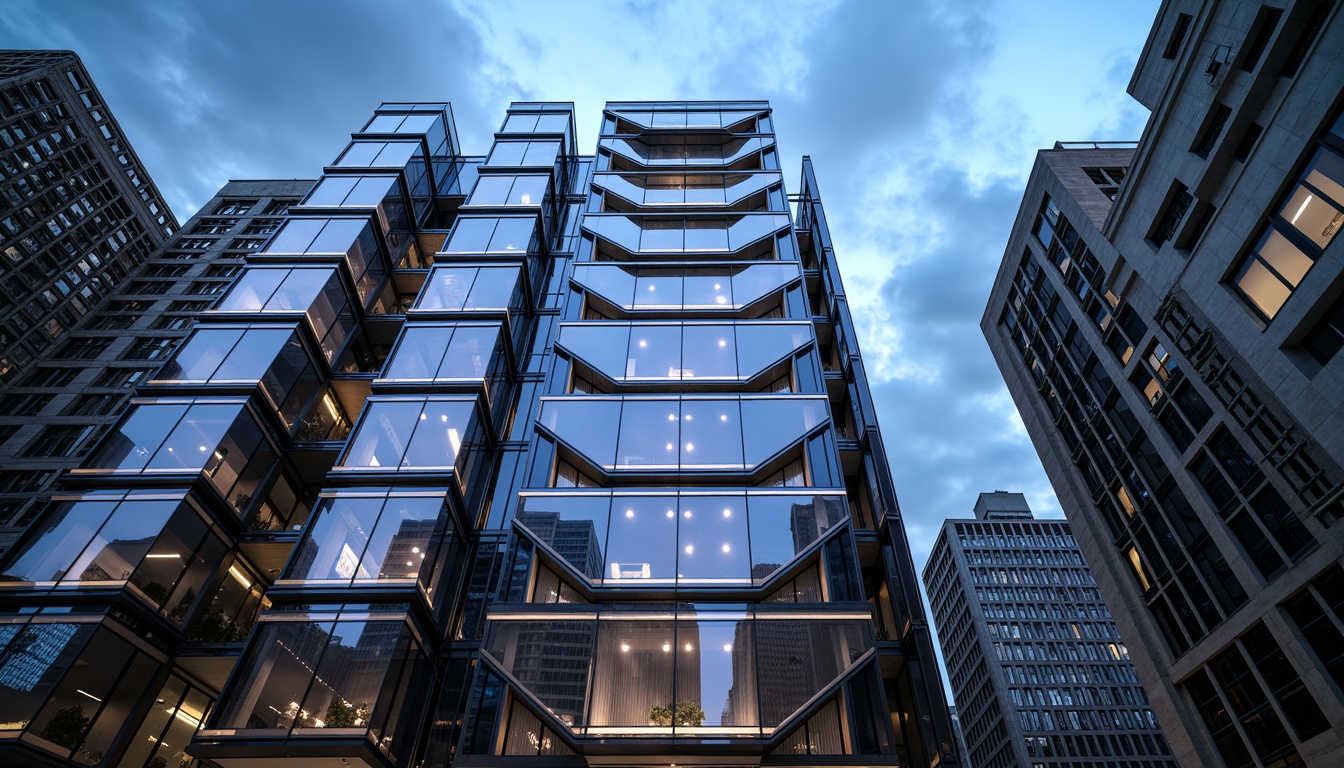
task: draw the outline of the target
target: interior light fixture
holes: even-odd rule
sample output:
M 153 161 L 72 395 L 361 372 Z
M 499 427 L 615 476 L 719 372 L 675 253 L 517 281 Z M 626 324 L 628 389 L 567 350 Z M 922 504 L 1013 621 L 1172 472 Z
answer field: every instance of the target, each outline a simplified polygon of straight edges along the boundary
M 647 347 L 647 341 L 645 340 L 641 340 L 638 342 L 638 346 L 642 348 Z
M 725 508 L 723 511 L 723 516 L 726 518 L 730 518 L 732 514 L 732 510 L 729 508 Z
M 1291 224 L 1296 225 L 1298 219 L 1303 213 L 1312 200 L 1314 195 L 1308 194 L 1297 211 L 1294 215 L 1290 222 Z
M 630 645 L 626 643 L 621 643 L 620 648 L 621 652 L 625 653 L 630 651 Z
M 628 518 L 633 518 L 634 516 L 634 512 L 632 509 L 628 509 L 627 511 L 626 509 L 625 516 Z
M 666 514 L 667 518 L 671 518 L 675 517 L 675 513 L 671 510 L 668 510 Z
M 725 554 L 730 552 L 730 544 L 726 543 L 724 543 L 721 548 L 723 553 L 725 553 Z
M 671 644 L 669 643 L 664 643 L 662 646 L 662 650 L 665 652 L 670 652 L 671 648 Z
M 690 653 L 693 649 L 693 645 L 690 643 L 686 643 L 684 646 L 684 650 Z
M 722 348 L 726 346 L 726 340 L 722 339 L 718 341 L 718 346 Z
M 694 549 L 693 545 L 688 544 L 684 550 L 686 555 L 691 555 L 694 553 Z
M 79 693 L 93 700 L 98 702 L 102 702 L 102 699 L 96 696 L 81 689 L 77 689 L 77 693 Z
M 723 648 L 724 652 L 731 652 L 732 650 L 732 645 L 731 643 L 727 643 L 723 645 Z

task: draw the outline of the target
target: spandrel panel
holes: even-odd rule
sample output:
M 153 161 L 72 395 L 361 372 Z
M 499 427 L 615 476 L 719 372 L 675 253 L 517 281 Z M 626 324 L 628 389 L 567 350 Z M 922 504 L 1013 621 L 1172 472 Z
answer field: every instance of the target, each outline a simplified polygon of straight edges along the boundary
M 607 494 L 577 496 L 541 495 L 524 497 L 521 510 L 516 514 L 515 519 L 567 561 L 574 569 L 591 580 L 600 582 L 603 578 L 610 498 Z
M 677 559 L 676 544 L 678 499 L 674 496 L 638 496 L 617 494 L 612 499 L 605 580 L 608 585 L 646 586 L 656 584 L 670 584 L 675 581 Z
M 748 584 L 751 580 L 746 501 L 744 496 L 702 496 L 682 495 L 680 501 L 678 543 L 678 582 L 682 584 L 699 582 Z

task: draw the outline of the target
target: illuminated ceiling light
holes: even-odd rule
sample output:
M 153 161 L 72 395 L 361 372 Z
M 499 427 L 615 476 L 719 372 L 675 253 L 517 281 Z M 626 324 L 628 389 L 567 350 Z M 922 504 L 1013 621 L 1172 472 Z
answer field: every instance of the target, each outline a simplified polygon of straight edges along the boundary
M 666 446 L 666 451 L 670 451 L 674 450 L 674 446 L 675 447 L 673 443 L 667 443 Z
M 677 418 L 676 414 L 672 413 L 671 412 L 668 416 L 669 421 L 670 420 L 675 421 Z
M 145 555 L 146 559 L 180 559 L 181 555 L 177 553 L 170 553 L 168 554 L 149 554 Z
M 626 643 L 621 643 L 620 648 L 621 652 L 629 652 L 630 648 L 630 645 Z
M 199 451 L 203 452 L 207 450 L 207 447 L 203 445 L 199 446 Z
M 662 646 L 662 650 L 665 652 L 670 652 L 671 648 L 671 644 L 669 643 L 664 643 Z
M 692 518 L 692 511 L 688 510 L 683 513 L 684 517 L 688 519 Z
M 730 518 L 732 514 L 732 510 L 729 508 L 725 508 L 723 511 L 723 516 L 726 518 Z
M 721 289 L 721 285 L 718 283 L 714 284 L 714 290 L 719 290 Z
M 727 299 L 723 296 L 716 296 L 716 304 L 727 304 Z
M 1299 208 L 1289 223 L 1296 225 L 1298 219 L 1303 213 L 1312 200 L 1314 195 L 1308 194 Z
M 724 543 L 721 548 L 723 553 L 725 553 L 725 554 L 730 552 L 730 546 L 728 543 Z
M 672 510 L 668 510 L 666 514 L 667 518 L 674 518 L 675 514 Z
M 686 421 L 692 420 L 692 414 L 688 414 L 683 417 Z
M 688 544 L 684 550 L 686 555 L 691 555 L 694 553 L 694 549 L 693 545 Z
M 252 582 L 247 577 L 244 573 L 239 570 L 236 565 L 231 565 L 228 570 L 229 574 L 246 589 L 248 589 L 252 586 Z
M 102 702 L 102 699 L 81 689 L 77 689 L 77 692 L 93 700 L 98 702 Z
M 426 419 L 426 415 L 423 413 L 421 413 L 419 417 L 420 420 L 424 420 Z
M 726 340 L 722 339 L 718 341 L 718 346 L 721 347 L 725 347 L 726 345 Z
M 725 421 L 726 423 L 727 418 L 726 414 L 721 414 L 720 419 L 721 421 Z
M 645 340 L 640 340 L 638 343 L 639 347 L 643 348 L 648 346 L 647 345 L 647 341 Z
M 441 422 L 447 423 L 447 418 L 446 414 L 441 414 Z
M 628 518 L 633 518 L 634 516 L 634 512 L 632 509 L 628 509 L 627 511 L 626 509 L 625 516 Z
M 648 288 L 649 291 L 655 291 L 656 287 L 653 285 L 649 285 Z
M 694 446 L 693 443 L 687 443 L 686 446 L 686 450 L 689 452 L 694 450 Z
M 419 547 L 412 547 L 412 550 L 411 548 L 412 553 L 419 553 L 420 551 Z
M 686 643 L 684 646 L 684 650 L 688 652 L 692 651 L 694 646 L 690 643 Z

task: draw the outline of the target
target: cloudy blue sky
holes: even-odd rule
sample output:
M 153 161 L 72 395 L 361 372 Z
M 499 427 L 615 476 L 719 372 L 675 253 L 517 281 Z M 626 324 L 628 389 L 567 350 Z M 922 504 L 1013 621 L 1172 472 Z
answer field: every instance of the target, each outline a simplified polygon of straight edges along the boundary
M 1057 141 L 1138 139 L 1148 113 L 1123 91 L 1157 10 L 1157 0 L 1053 2 L 1014 0 L 843 2 L 661 2 L 507 3 L 487 0 L 433 3 L 291 2 L 56 2 L 8 0 L 0 6 L 0 48 L 71 48 L 81 55 L 108 103 L 179 219 L 185 220 L 228 179 L 314 177 L 381 100 L 449 100 L 467 151 L 484 151 L 510 100 L 575 101 L 581 146 L 592 149 L 603 101 L 634 99 L 770 99 L 789 180 L 795 185 L 803 153 L 815 160 L 917 563 L 921 570 L 942 519 L 969 515 L 977 493 L 997 489 L 1023 491 L 1040 515 L 1059 516 L 1058 507 L 977 326 L 1035 151 Z

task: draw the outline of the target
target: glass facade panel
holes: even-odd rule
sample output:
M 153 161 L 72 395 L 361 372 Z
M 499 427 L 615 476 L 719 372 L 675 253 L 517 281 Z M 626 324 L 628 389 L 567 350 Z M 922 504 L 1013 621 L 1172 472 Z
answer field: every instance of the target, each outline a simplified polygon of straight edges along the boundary
M 683 584 L 701 581 L 720 583 L 749 583 L 751 579 L 746 502 L 744 496 L 691 496 L 683 495 L 680 499 L 678 543 L 678 581 Z
M 671 726 L 674 700 L 674 661 L 677 657 L 675 625 L 670 621 L 598 621 L 597 650 L 593 678 L 590 733 L 631 732 L 629 727 Z
M 678 462 L 679 418 L 679 403 L 675 400 L 643 400 L 629 399 L 623 402 L 615 468 L 675 468 Z
M 187 412 L 189 405 L 184 403 L 159 403 L 142 405 L 135 408 L 118 427 L 116 433 L 103 441 L 102 447 L 88 466 L 110 469 L 139 470 L 146 466 L 156 450 L 168 433 Z
M 681 403 L 680 444 L 680 463 L 683 468 L 696 467 L 717 470 L 740 470 L 744 468 L 742 449 L 742 433 L 739 421 L 738 401 L 731 399 L 716 400 L 684 399 Z
M 521 509 L 514 519 L 529 530 L 541 541 L 548 545 L 577 571 L 588 579 L 599 582 L 603 579 L 610 499 L 609 494 L 577 496 L 541 495 L 523 498 Z
M 658 583 L 669 584 L 675 581 L 677 557 L 677 521 L 678 499 L 674 496 L 618 495 L 612 498 L 611 526 L 608 537 L 606 578 L 613 583 L 629 582 L 636 586 Z
M 828 531 L 847 519 L 844 506 L 838 496 L 813 496 L 801 495 L 752 495 L 748 497 L 752 563 L 752 578 L 759 582 L 764 580 L 809 547 Z
M 117 506 L 117 501 L 82 500 L 59 502 L 47 516 L 43 528 L 16 551 L 9 552 L 0 579 L 11 582 L 52 583 L 59 581 L 71 571 L 71 565 Z
M 624 375 L 628 379 L 639 379 L 680 378 L 681 362 L 681 327 L 677 325 L 640 325 L 632 327 Z
M 616 400 L 585 400 L 549 401 L 543 402 L 539 423 L 577 451 L 600 466 L 613 466 L 616 461 L 617 435 L 621 418 L 621 402 Z
M 394 352 L 389 358 L 383 378 L 392 379 L 433 379 L 437 374 L 440 364 L 453 336 L 454 326 L 408 325 L 403 332 L 402 337 Z
M 409 401 L 374 401 L 366 405 L 366 411 L 341 463 L 348 467 L 395 468 L 401 466 L 401 460 L 423 406 L 423 402 Z

